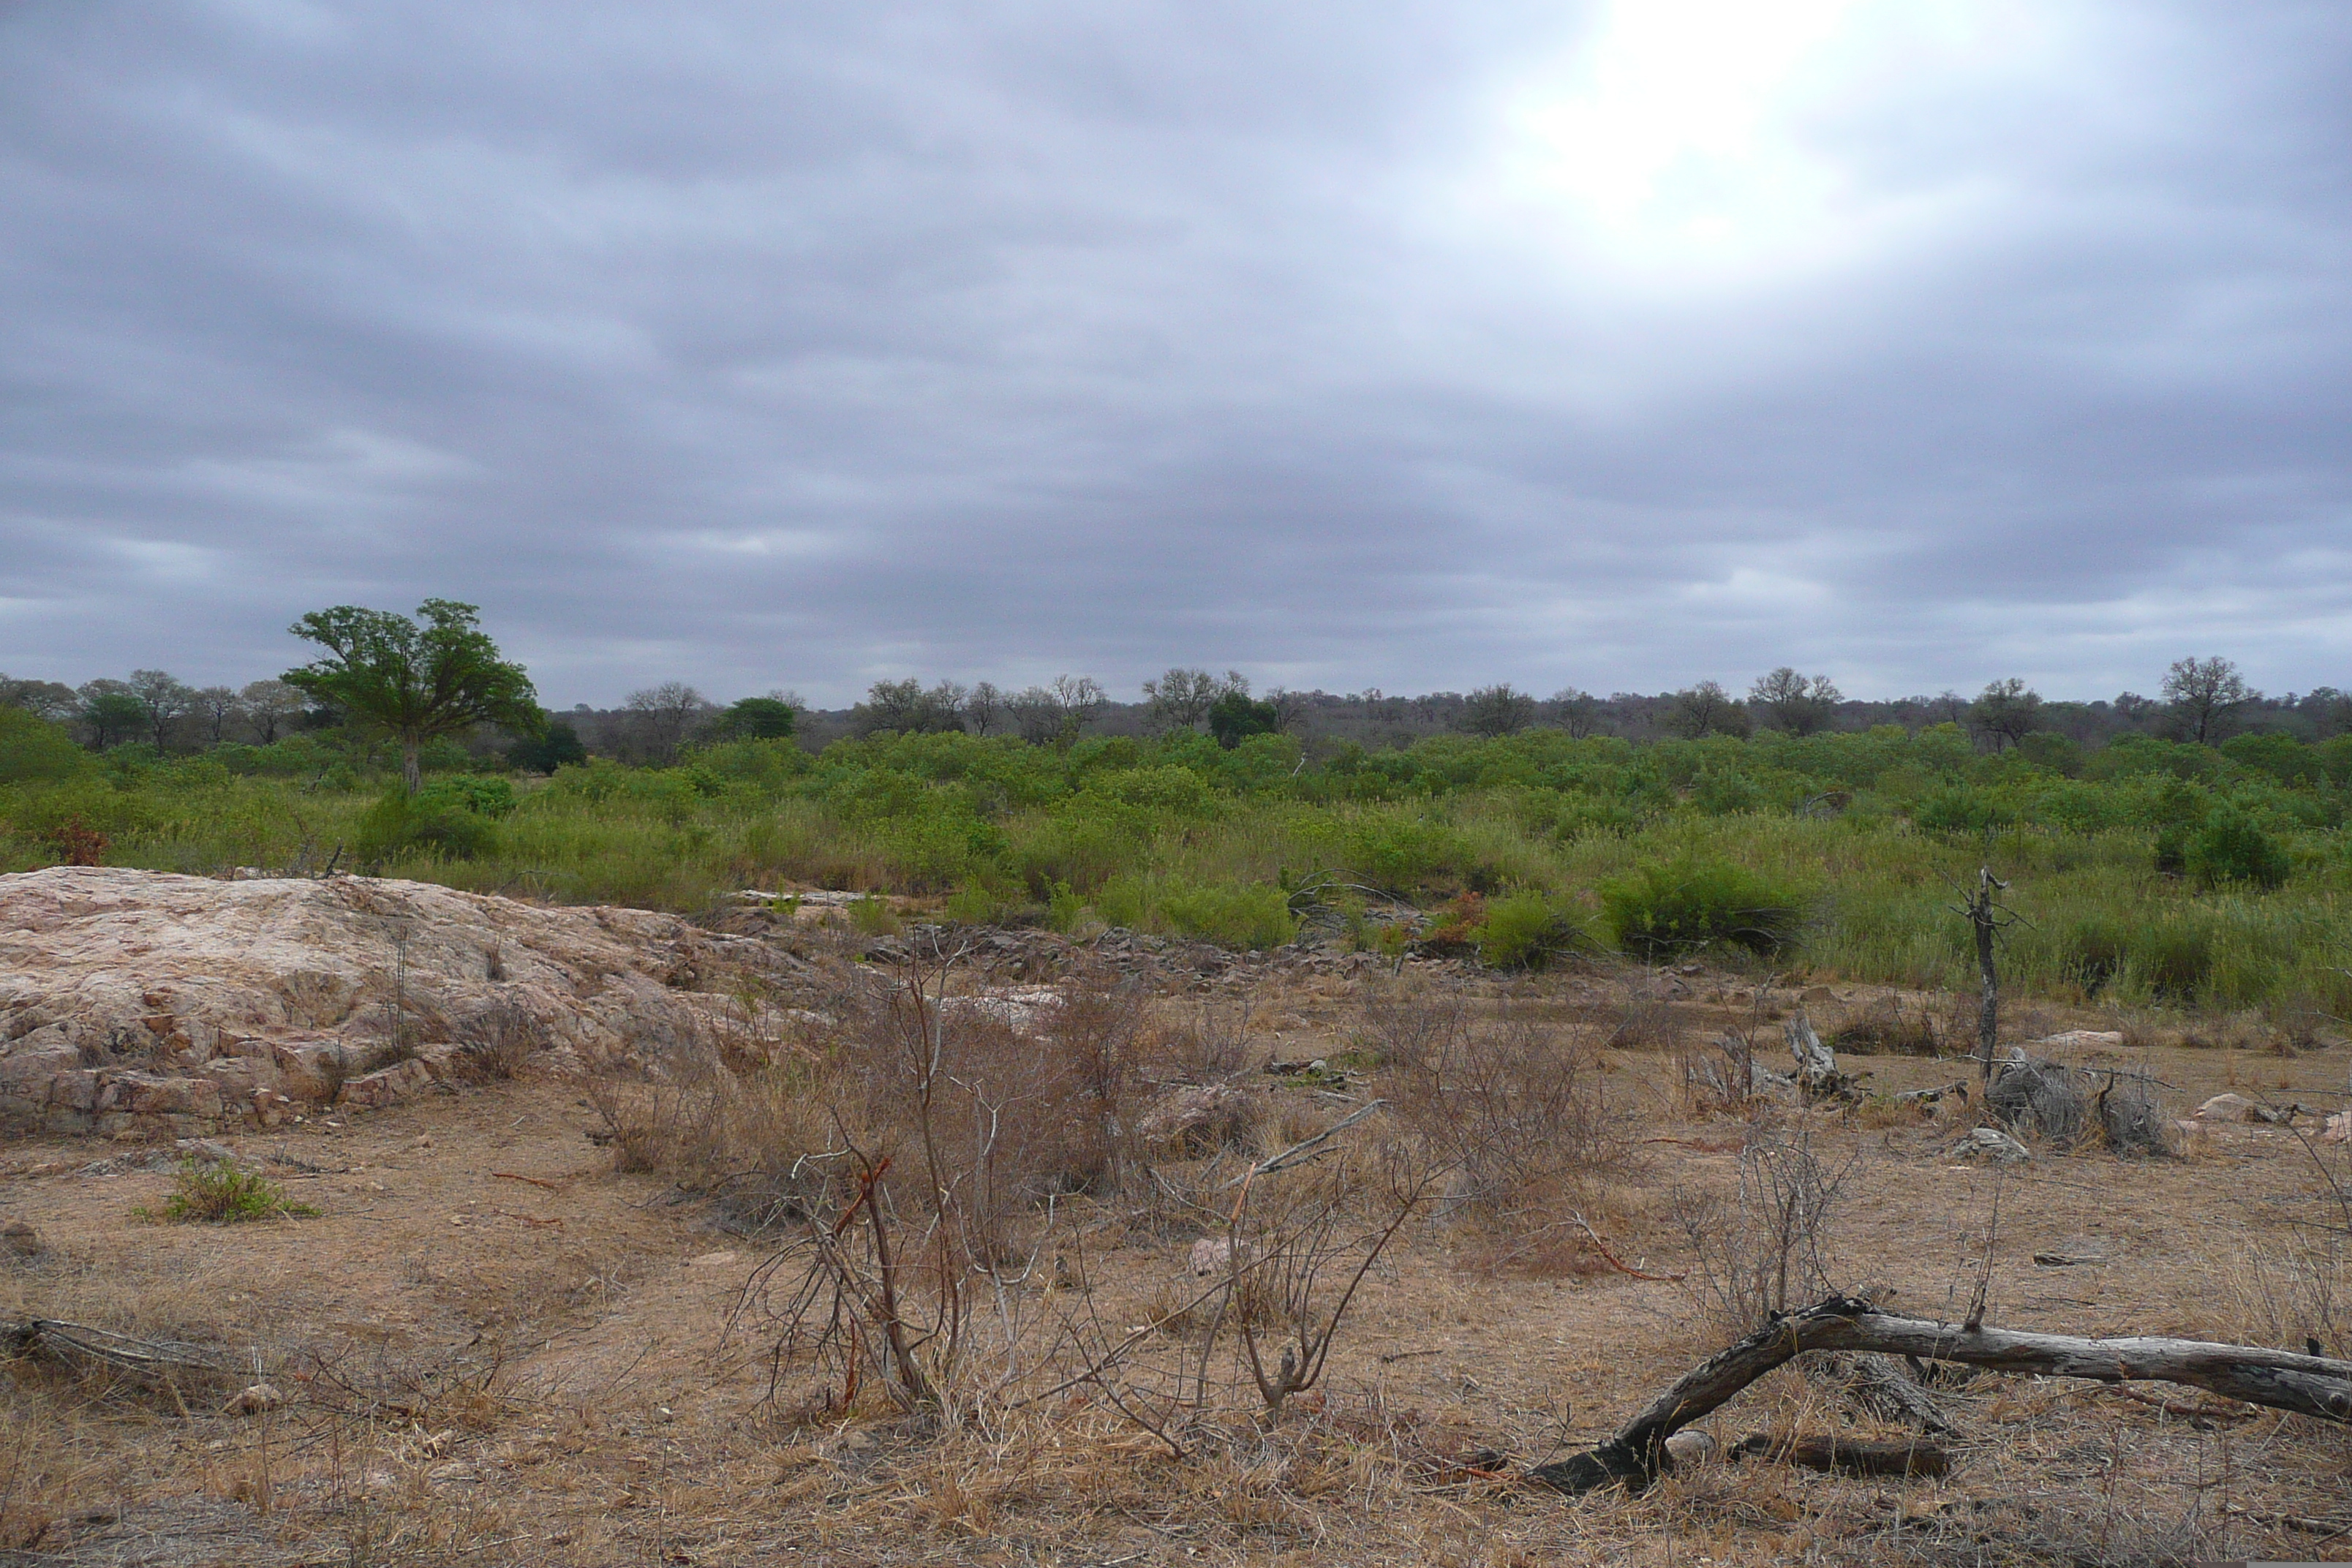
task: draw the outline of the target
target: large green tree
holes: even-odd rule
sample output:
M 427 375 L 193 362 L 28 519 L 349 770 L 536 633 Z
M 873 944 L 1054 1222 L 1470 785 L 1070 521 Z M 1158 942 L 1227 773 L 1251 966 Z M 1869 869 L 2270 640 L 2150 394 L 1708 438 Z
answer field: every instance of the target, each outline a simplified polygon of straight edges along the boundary
M 420 605 L 415 621 L 395 613 L 343 605 L 305 615 L 289 629 L 291 634 L 325 647 L 330 655 L 284 675 L 287 683 L 342 710 L 354 723 L 386 735 L 402 748 L 404 782 L 412 794 L 420 786 L 419 749 L 429 740 L 487 722 L 524 736 L 541 733 L 547 721 L 524 667 L 502 658 L 495 642 L 479 628 L 478 607 L 436 597 Z

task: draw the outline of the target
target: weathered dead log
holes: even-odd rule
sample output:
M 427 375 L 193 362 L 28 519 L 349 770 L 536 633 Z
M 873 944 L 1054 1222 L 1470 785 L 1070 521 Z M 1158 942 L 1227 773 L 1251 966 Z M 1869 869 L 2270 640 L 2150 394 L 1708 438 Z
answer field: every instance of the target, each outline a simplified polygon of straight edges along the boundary
M 1948 1455 L 1944 1447 L 1926 1439 L 1876 1440 L 1819 1435 L 1777 1436 L 1761 1433 L 1747 1436 L 1730 1450 L 1734 1457 L 1755 1457 L 1821 1471 L 1833 1471 L 1860 1476 L 1943 1476 L 1948 1472 Z
M 1884 1313 L 1865 1300 L 1833 1298 L 1769 1324 L 1694 1368 L 1612 1437 L 1589 1451 L 1529 1471 L 1530 1479 L 1573 1494 L 1614 1482 L 1644 1487 L 1660 1472 L 1663 1444 L 1675 1431 L 1711 1413 L 1763 1375 L 1807 1351 L 1839 1351 L 1917 1357 L 1929 1362 L 1956 1362 L 2000 1371 L 2107 1382 L 2164 1381 L 2200 1387 L 2218 1395 L 2352 1426 L 2352 1362 L 2257 1347 L 2158 1337 L 2095 1339 L 1961 1325 Z
M 175 1342 L 133 1338 L 90 1325 L 37 1318 L 0 1320 L 0 1352 L 20 1355 L 42 1354 L 82 1370 L 95 1364 L 142 1378 L 170 1382 L 182 1373 L 217 1373 L 226 1370 L 216 1354 L 203 1347 Z

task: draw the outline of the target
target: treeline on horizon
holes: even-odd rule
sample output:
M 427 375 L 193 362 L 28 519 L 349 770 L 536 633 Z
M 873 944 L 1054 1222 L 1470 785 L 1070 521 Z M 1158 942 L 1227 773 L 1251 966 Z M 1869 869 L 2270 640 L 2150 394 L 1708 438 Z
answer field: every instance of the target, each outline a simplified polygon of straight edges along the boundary
M 1973 962 L 1954 889 L 1990 864 L 2024 920 L 2004 938 L 2004 966 L 2030 992 L 2123 1005 L 2253 1007 L 2304 1031 L 2352 1013 L 2352 871 L 2343 826 L 2352 800 L 2352 725 L 2338 695 L 2263 700 L 2225 659 L 2182 660 L 2147 705 L 2043 703 L 2020 683 L 1998 682 L 1955 710 L 1862 727 L 1828 683 L 1780 671 L 1737 702 L 1717 687 L 1657 699 L 1532 700 L 1502 687 L 1448 700 L 1253 694 L 1241 680 L 1174 670 L 1125 708 L 1076 679 L 1016 695 L 983 717 L 955 686 L 885 681 L 845 714 L 813 716 L 781 693 L 721 708 L 681 686 L 650 689 L 611 715 L 568 714 L 520 739 L 479 729 L 430 742 L 414 795 L 385 743 L 310 702 L 289 701 L 273 739 L 237 731 L 202 707 L 106 738 L 20 700 L 0 710 L 0 870 L 79 861 L 186 871 L 359 869 L 526 896 L 699 910 L 739 889 L 797 884 L 908 895 L 948 920 L 1129 928 L 1250 948 L 1282 944 L 1314 924 L 1357 946 L 1474 952 L 1501 968 L 1608 948 L 1646 962 L 1687 955 L 1930 987 L 1969 984 Z
M 1069 676 L 1019 690 L 953 681 L 882 680 L 849 709 L 819 710 L 782 689 L 722 706 L 686 681 L 668 681 L 631 692 L 620 706 L 550 711 L 549 733 L 518 745 L 486 731 L 465 742 L 469 757 L 486 758 L 502 746 L 517 766 L 541 772 L 594 754 L 634 763 L 667 764 L 691 745 L 714 740 L 792 736 L 808 750 L 882 732 L 1016 735 L 1033 744 L 1065 744 L 1085 734 L 1149 736 L 1185 728 L 1208 731 L 1226 745 L 1255 733 L 1295 733 L 1316 755 L 1336 743 L 1392 749 L 1446 733 L 1500 738 L 1537 729 L 1640 741 L 1867 731 L 1892 724 L 1912 731 L 1950 723 L 1993 752 L 2044 735 L 2086 750 L 2131 734 L 2210 743 L 2242 733 L 2276 733 L 2315 742 L 2352 730 L 2352 695 L 2330 686 L 2273 697 L 2250 687 L 2231 661 L 2217 657 L 2176 661 L 2153 699 L 2126 690 L 2111 700 L 2047 700 L 2017 678 L 1990 682 L 1972 698 L 1955 691 L 1884 700 L 1848 700 L 1830 678 L 1783 667 L 1756 679 L 1743 699 L 1714 680 L 1667 693 L 1596 695 L 1571 688 L 1541 699 L 1507 684 L 1414 696 L 1275 689 L 1256 698 L 1243 674 L 1177 668 L 1144 684 L 1140 702 L 1118 703 L 1093 679 Z M 134 743 L 179 753 L 233 744 L 257 745 L 341 727 L 343 716 L 281 679 L 197 688 L 159 669 L 72 685 L 0 676 L 0 702 L 58 723 L 96 752 Z

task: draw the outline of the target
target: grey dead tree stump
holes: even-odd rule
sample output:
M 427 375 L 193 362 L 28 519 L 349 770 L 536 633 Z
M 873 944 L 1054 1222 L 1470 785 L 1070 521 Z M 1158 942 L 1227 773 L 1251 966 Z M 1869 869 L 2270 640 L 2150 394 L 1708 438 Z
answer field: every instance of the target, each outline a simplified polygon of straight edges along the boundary
M 1981 984 L 1978 1033 L 1980 1081 L 1990 1082 L 1997 1040 L 1999 1016 L 1999 986 L 1995 953 L 1996 934 L 2017 922 L 2015 913 L 1998 902 L 1996 895 L 2008 889 L 2010 884 L 1993 877 L 1989 868 L 1980 867 L 1978 883 L 1958 910 L 1971 923 Z

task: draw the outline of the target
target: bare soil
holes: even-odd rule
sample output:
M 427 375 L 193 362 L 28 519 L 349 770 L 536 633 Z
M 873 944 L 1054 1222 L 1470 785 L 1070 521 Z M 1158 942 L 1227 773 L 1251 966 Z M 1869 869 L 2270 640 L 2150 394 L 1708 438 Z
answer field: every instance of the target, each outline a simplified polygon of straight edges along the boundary
M 710 1196 L 661 1175 L 620 1173 L 580 1081 L 543 1079 L 439 1094 L 363 1119 L 322 1118 L 232 1142 L 319 1215 L 226 1226 L 156 1224 L 169 1172 L 82 1173 L 142 1148 L 59 1138 L 16 1142 L 0 1158 L 0 1223 L 33 1226 L 43 1250 L 0 1254 L 0 1317 L 38 1315 L 215 1348 L 234 1370 L 177 1388 L 20 1357 L 0 1392 L 0 1563 L 2141 1563 L 2223 1557 L 2352 1560 L 2352 1432 L 2158 1385 L 2137 1390 L 1990 1375 L 1944 1395 L 1966 1431 L 1942 1479 L 1846 1479 L 1755 1461 L 1704 1464 L 1641 1495 L 1566 1500 L 1517 1479 L 1517 1469 L 1599 1439 L 1726 1336 L 1685 1281 L 1636 1279 L 1576 1240 L 1517 1255 L 1481 1226 L 1425 1217 L 1368 1282 L 1319 1389 L 1271 1426 L 1238 1408 L 1185 1459 L 1081 1394 L 943 1431 L 868 1401 L 829 1415 L 777 1397 L 770 1338 L 730 1317 L 766 1245 L 729 1229 Z M 2081 1334 L 2159 1333 L 2292 1344 L 2326 1331 L 2329 1354 L 2352 1354 L 2342 1235 L 2347 1159 L 2277 1125 L 2212 1126 L 2168 1160 L 2051 1151 L 2001 1173 L 1946 1152 L 1971 1113 L 1774 1110 L 1832 1166 L 1853 1163 L 1830 1242 L 1845 1284 L 1925 1316 L 1964 1312 L 1990 1245 L 1988 1321 Z M 1731 1193 L 1750 1123 L 1690 1110 L 1676 1058 L 1730 1022 L 1769 1020 L 1797 1000 L 1727 975 L 1580 976 L 1537 983 L 1532 996 L 1588 1021 L 1604 1005 L 1634 1021 L 1601 1056 L 1610 1101 L 1633 1138 L 1632 1162 L 1581 1196 L 1581 1213 L 1626 1268 L 1664 1276 L 1695 1269 L 1682 1223 L 1693 1194 Z M 2179 1113 L 2227 1089 L 2275 1104 L 2341 1107 L 2348 1053 L 2197 1047 L 2179 1020 L 2115 1054 L 2156 1076 Z M 1184 1274 L 1193 1235 L 1140 1222 L 1102 1198 L 1087 1279 L 1040 1277 L 1027 1289 L 1094 1290 L 1108 1317 L 1141 1312 Z M 1358 981 L 1341 974 L 1254 978 L 1255 1050 L 1286 1063 L 1347 1052 Z M 1761 1383 L 1710 1423 L 1717 1434 L 1875 1429 L 1796 1368 Z M 1952 1082 L 1967 1063 L 1886 1055 L 1843 1058 L 1880 1094 Z M 281 1389 L 284 1407 L 256 1416 L 221 1413 L 227 1397 L 255 1380 Z M 1878 995 L 1841 989 L 1807 1004 L 1817 1021 L 1864 1011 Z M 2041 1026 L 2114 1026 L 2107 1016 L 2049 1009 Z M 1262 1074 L 1269 1096 L 1318 1093 Z

